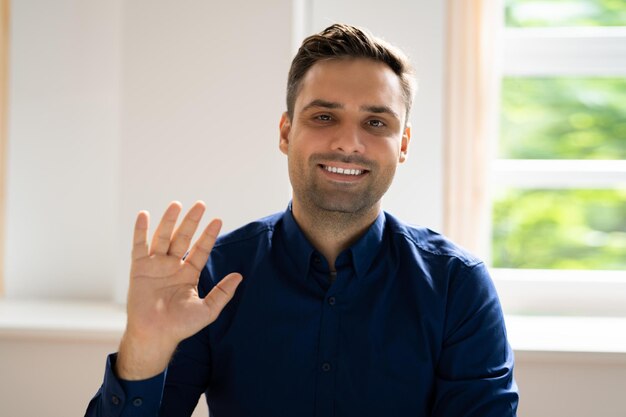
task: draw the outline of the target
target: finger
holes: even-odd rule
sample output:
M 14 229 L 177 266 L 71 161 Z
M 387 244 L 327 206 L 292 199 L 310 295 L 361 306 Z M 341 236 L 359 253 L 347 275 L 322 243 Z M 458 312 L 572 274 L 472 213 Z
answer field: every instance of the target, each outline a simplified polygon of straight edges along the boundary
M 199 200 L 192 207 L 185 216 L 181 224 L 175 231 L 169 247 L 168 254 L 181 258 L 182 258 L 188 249 L 192 238 L 196 230 L 205 210 L 205 204 Z
M 182 209 L 182 207 L 180 203 L 176 201 L 170 203 L 163 216 L 157 228 L 153 237 L 149 252 L 150 255 L 157 254 L 162 255 L 166 254 L 169 248 L 172 235 L 177 219 Z
M 137 216 L 134 229 L 133 242 L 133 246 L 131 254 L 131 258 L 134 260 L 144 257 L 148 255 L 148 245 L 147 241 L 148 237 L 149 219 L 149 213 L 146 211 L 140 211 Z
M 206 263 L 210 253 L 216 240 L 222 225 L 221 220 L 217 219 L 213 219 L 205 229 L 190 251 L 184 262 L 189 264 L 198 272 L 202 270 Z
M 231 273 L 225 277 L 219 282 L 215 286 L 204 299 L 205 304 L 210 308 L 210 322 L 214 321 L 225 306 L 233 297 L 238 286 L 241 282 L 243 278 L 241 274 L 237 273 Z

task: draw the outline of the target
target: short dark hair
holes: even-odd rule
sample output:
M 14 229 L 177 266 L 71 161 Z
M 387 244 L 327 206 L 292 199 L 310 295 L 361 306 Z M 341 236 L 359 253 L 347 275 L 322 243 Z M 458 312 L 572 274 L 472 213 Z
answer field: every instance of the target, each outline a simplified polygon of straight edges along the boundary
M 293 60 L 289 71 L 287 89 L 287 114 L 291 120 L 293 117 L 296 98 L 300 91 L 302 80 L 310 68 L 318 61 L 347 58 L 366 58 L 385 63 L 400 79 L 406 111 L 407 121 L 416 87 L 413 67 L 405 54 L 399 49 L 357 27 L 344 24 L 333 24 L 318 34 L 311 35 L 304 40 Z

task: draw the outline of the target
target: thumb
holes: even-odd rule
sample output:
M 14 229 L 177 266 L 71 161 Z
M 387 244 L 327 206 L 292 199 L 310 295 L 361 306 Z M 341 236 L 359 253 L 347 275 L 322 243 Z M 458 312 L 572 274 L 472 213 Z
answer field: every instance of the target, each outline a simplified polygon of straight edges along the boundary
M 243 278 L 241 274 L 237 273 L 230 273 L 214 286 L 214 287 L 204 299 L 204 303 L 210 308 L 211 323 L 214 321 L 225 306 L 233 297 L 238 286 L 241 282 Z

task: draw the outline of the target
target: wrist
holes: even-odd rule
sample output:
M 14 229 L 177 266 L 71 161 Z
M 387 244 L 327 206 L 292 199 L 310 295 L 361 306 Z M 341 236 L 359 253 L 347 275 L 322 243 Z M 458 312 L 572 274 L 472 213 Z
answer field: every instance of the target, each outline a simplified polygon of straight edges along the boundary
M 125 333 L 121 340 L 115 366 L 115 372 L 118 378 L 125 380 L 142 380 L 150 378 L 160 374 L 166 369 L 177 345 L 176 343 L 153 340 L 143 341 L 130 335 Z

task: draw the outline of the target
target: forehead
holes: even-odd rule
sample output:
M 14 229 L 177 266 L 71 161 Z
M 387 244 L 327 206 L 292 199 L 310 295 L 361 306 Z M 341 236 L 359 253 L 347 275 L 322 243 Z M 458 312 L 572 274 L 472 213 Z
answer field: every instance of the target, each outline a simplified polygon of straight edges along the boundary
M 317 62 L 309 69 L 303 78 L 299 93 L 296 99 L 295 106 L 296 113 L 308 103 L 314 100 L 323 100 L 340 104 L 348 108 L 353 106 L 359 108 L 363 106 L 388 106 L 400 114 L 404 114 L 405 106 L 399 77 L 385 63 L 363 58 L 351 58 L 347 59 L 335 59 Z

